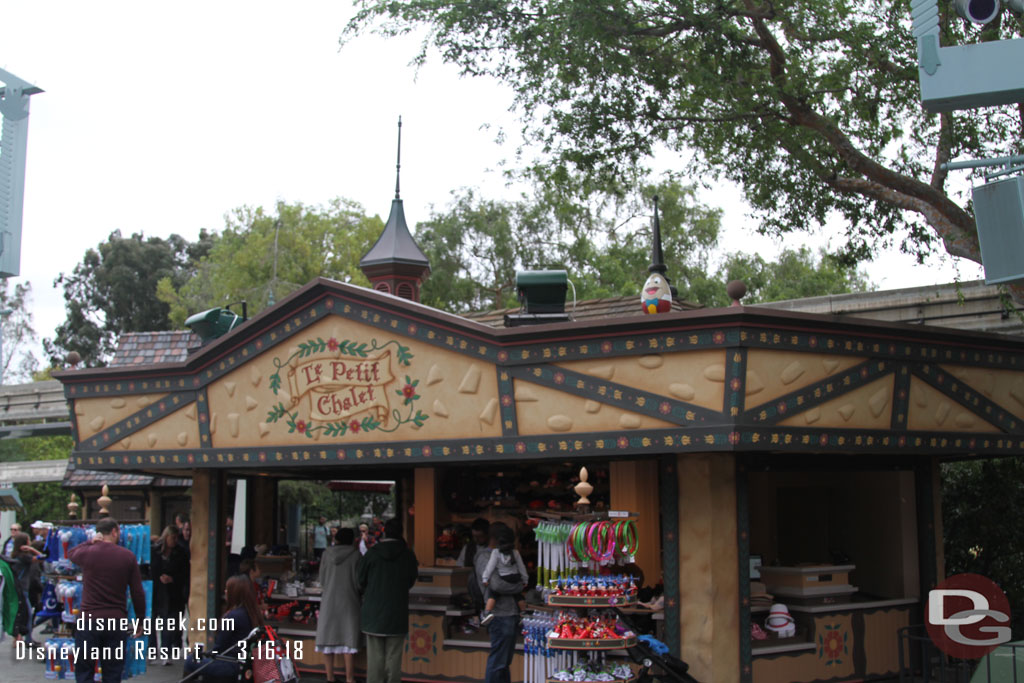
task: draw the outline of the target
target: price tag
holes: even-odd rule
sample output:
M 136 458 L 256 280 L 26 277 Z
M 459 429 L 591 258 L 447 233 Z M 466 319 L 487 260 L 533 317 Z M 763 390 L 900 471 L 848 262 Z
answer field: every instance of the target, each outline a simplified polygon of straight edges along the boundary
M 628 511 L 621 511 L 611 510 L 607 513 L 609 518 L 628 518 L 630 514 Z

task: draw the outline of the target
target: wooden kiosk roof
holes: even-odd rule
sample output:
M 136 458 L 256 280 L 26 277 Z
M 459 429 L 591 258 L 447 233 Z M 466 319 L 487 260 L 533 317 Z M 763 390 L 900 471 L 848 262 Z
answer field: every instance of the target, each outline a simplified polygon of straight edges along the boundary
M 862 453 L 966 455 L 1009 455 L 1024 450 L 1024 357 L 1019 340 L 997 335 L 742 306 L 498 329 L 386 294 L 320 278 L 182 361 L 57 372 L 71 409 L 75 439 L 74 462 L 78 468 L 168 472 L 195 468 L 255 469 L 498 461 L 538 458 L 619 457 L 670 452 Z

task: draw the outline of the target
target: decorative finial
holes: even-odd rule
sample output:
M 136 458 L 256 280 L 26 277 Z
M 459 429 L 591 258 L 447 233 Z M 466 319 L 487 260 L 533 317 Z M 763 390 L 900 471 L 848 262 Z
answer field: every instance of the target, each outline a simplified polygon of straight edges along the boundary
M 652 222 L 652 251 L 651 264 L 648 269 L 650 273 L 659 273 L 663 275 L 667 270 L 664 260 L 662 248 L 660 228 L 660 221 L 658 209 L 658 195 L 653 195 L 654 211 Z
M 76 494 L 73 491 L 70 496 L 70 501 L 67 505 L 69 519 L 76 519 L 78 510 L 80 506 L 77 500 Z
M 581 467 L 579 476 L 581 481 L 575 485 L 574 490 L 576 494 L 580 496 L 580 498 L 576 503 L 576 507 L 585 506 L 589 506 L 591 502 L 588 497 L 593 491 L 593 486 L 588 483 L 588 473 L 586 467 Z
M 740 300 L 744 297 L 747 292 L 747 287 L 743 281 L 739 280 L 734 280 L 727 283 L 726 288 L 727 294 L 731 300 L 730 306 L 742 306 Z
M 102 495 L 97 500 L 98 505 L 100 506 L 99 515 L 101 517 L 109 516 L 109 507 L 113 502 L 109 495 L 109 487 L 105 484 L 104 484 L 101 491 Z
M 400 199 L 400 189 L 399 185 L 400 167 L 401 145 L 401 128 L 402 124 L 401 120 L 401 116 L 399 116 L 398 123 L 398 142 L 396 168 L 396 188 L 395 199 Z

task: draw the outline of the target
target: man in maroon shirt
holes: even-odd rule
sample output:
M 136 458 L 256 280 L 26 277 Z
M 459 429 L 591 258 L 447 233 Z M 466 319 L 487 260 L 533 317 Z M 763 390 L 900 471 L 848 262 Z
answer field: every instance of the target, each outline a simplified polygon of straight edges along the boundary
M 109 518 L 97 521 L 95 538 L 68 551 L 68 558 L 82 569 L 83 587 L 81 610 L 77 625 L 75 637 L 79 655 L 75 670 L 77 683 L 92 683 L 97 659 L 101 666 L 103 683 L 113 683 L 121 681 L 124 665 L 129 631 L 123 627 L 128 617 L 125 589 L 129 589 L 137 618 L 142 622 L 146 615 L 146 601 L 137 560 L 131 551 L 118 545 L 120 531 L 116 520 Z

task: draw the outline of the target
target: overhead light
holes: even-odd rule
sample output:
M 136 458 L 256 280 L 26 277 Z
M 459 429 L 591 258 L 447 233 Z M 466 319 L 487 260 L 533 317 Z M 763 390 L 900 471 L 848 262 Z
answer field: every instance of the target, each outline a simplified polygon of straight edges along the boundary
M 954 5 L 958 14 L 965 19 L 976 24 L 987 24 L 998 16 L 1000 10 L 999 5 L 999 0 L 954 0 Z M 1019 3 L 1022 0 L 1012 0 Z

